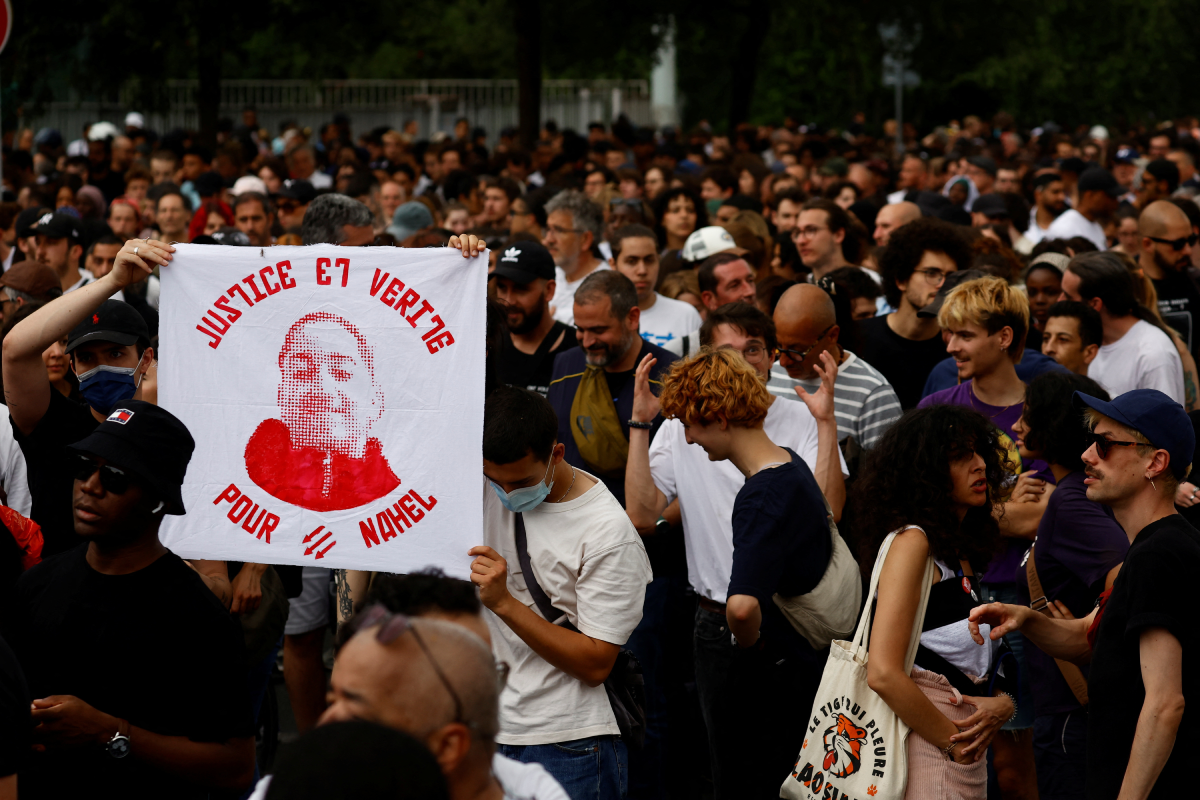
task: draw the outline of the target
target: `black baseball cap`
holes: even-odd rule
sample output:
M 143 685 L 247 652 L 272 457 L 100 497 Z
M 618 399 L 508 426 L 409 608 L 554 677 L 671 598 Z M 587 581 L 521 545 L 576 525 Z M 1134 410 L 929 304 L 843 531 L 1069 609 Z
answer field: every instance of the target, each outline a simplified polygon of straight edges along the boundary
M 1001 195 L 993 193 L 989 193 L 981 196 L 976 199 L 971 209 L 973 213 L 978 213 L 983 214 L 990 218 L 996 218 L 998 217 L 1009 218 L 1009 212 L 1006 203 Z
M 122 345 L 136 344 L 140 341 L 149 342 L 150 336 L 145 320 L 130 304 L 120 301 L 111 299 L 104 302 L 82 322 L 71 331 L 65 351 L 69 353 L 82 344 L 94 341 L 111 342 Z
M 34 207 L 23 210 L 19 213 L 16 220 L 15 229 L 17 238 L 25 238 L 35 235 L 33 228 L 41 217 L 48 213 L 53 213 L 52 210 L 46 207 Z
M 1167 159 L 1156 159 L 1148 163 L 1145 167 L 1145 173 L 1151 175 L 1155 180 L 1168 182 L 1171 191 L 1174 191 L 1179 185 L 1181 178 L 1178 165 Z
M 933 301 L 917 311 L 918 317 L 936 319 L 944 303 L 946 296 L 956 287 L 966 282 L 988 276 L 983 270 L 972 268 L 951 273 L 945 277 L 944 281 Z
M 1078 183 L 1078 189 L 1080 193 L 1091 191 L 1103 191 L 1114 199 L 1120 198 L 1127 190 L 1120 185 L 1108 170 L 1100 167 L 1091 167 L 1081 174 Z
M 997 176 L 998 168 L 996 162 L 992 157 L 985 155 L 978 155 L 967 158 L 968 163 L 986 172 L 993 177 Z
M 175 416 L 161 407 L 147 402 L 132 399 L 119 402 L 110 410 L 106 420 L 85 438 L 68 446 L 72 450 L 97 456 L 135 476 L 140 482 L 154 490 L 166 504 L 165 513 L 179 515 L 186 513 L 181 494 L 181 489 L 189 461 L 195 448 L 195 441 L 185 425 Z
M 539 243 L 530 241 L 520 241 L 512 244 L 503 250 L 491 275 L 508 278 L 521 285 L 525 285 L 538 278 L 553 280 L 555 276 L 555 265 L 552 257 L 544 246 Z
M 1179 480 L 1184 480 L 1194 457 L 1195 445 L 1195 432 L 1189 417 L 1182 406 L 1160 391 L 1153 389 L 1135 389 L 1120 395 L 1110 402 L 1076 391 L 1071 401 L 1076 409 L 1090 408 L 1143 435 L 1158 449 L 1166 450 L 1170 457 L 1169 462 L 1171 470 Z
M 60 239 L 67 238 L 78 242 L 81 238 L 81 227 L 79 219 L 65 213 L 45 212 L 32 227 L 31 235 L 43 235 L 52 239 Z
M 298 179 L 289 179 L 282 182 L 280 189 L 275 196 L 295 200 L 302 204 L 309 204 L 316 196 L 316 191 L 312 183 L 306 180 Z

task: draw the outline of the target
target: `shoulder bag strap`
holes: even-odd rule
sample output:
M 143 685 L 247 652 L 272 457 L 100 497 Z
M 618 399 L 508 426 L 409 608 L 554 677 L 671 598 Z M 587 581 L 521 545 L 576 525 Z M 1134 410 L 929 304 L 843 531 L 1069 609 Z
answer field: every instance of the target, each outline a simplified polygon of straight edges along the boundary
M 872 609 L 875 600 L 882 568 L 895 537 L 906 530 L 913 528 L 925 533 L 919 526 L 911 525 L 890 533 L 882 545 L 873 570 L 865 608 L 853 641 L 865 653 L 869 649 Z M 906 674 L 910 672 L 915 661 L 920 642 L 923 621 L 928 602 L 934 572 L 937 568 L 931 552 L 927 559 L 923 579 L 924 590 L 919 601 L 905 663 Z
M 1035 546 L 1031 546 L 1026 562 L 1026 573 L 1031 599 L 1030 607 L 1036 611 L 1050 617 L 1049 601 L 1045 594 L 1036 570 L 1035 559 Z M 1089 703 L 1087 681 L 1078 666 L 1067 661 L 1055 658 L 1055 662 L 1076 699 L 1081 705 L 1086 707 Z
M 540 585 L 532 568 L 527 548 L 527 536 L 522 513 L 515 513 L 515 541 L 519 563 L 528 589 L 544 618 L 553 623 L 565 613 L 554 607 L 552 603 Z

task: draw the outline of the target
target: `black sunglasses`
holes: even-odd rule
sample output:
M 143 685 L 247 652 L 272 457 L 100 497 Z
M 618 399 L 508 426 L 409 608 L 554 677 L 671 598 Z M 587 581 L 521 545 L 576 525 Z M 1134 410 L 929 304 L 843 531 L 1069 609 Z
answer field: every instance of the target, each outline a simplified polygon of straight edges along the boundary
M 809 347 L 803 351 L 798 351 L 780 346 L 775 351 L 780 354 L 786 354 L 792 360 L 798 363 L 804 361 L 808 356 L 815 349 L 835 325 L 831 325 L 821 332 L 816 341 Z
M 1175 251 L 1181 251 L 1185 246 L 1195 246 L 1200 239 L 1200 235 L 1193 233 L 1192 235 L 1171 240 L 1155 237 L 1148 236 L 1147 238 L 1155 242 L 1168 245 Z
M 1116 441 L 1107 439 L 1102 435 L 1094 432 L 1090 434 L 1091 442 L 1095 445 L 1097 452 L 1101 459 L 1107 459 L 1111 448 L 1115 446 L 1148 447 L 1152 447 L 1141 442 L 1123 441 Z
M 82 482 L 87 481 L 99 470 L 101 485 L 106 492 L 118 495 L 124 494 L 129 488 L 132 482 L 131 477 L 122 470 L 110 465 L 100 465 L 95 459 L 81 454 L 76 456 L 76 465 L 73 478 Z

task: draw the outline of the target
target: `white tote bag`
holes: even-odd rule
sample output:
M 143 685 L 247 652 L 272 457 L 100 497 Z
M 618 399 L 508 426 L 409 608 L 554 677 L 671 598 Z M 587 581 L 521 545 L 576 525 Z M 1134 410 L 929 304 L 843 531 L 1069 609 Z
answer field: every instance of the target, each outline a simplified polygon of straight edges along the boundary
M 876 594 L 881 571 L 895 536 L 909 528 L 903 528 L 885 537 L 873 569 L 867 604 L 852 641 L 834 640 L 811 713 L 805 721 L 806 736 L 794 769 L 781 786 L 780 797 L 789 800 L 903 800 L 907 783 L 907 739 L 910 729 L 867 684 L 867 669 L 871 622 L 870 603 Z M 921 627 L 936 566 L 931 555 L 927 561 L 924 578 L 925 590 L 920 599 L 905 663 L 906 673 L 911 673 L 920 641 Z

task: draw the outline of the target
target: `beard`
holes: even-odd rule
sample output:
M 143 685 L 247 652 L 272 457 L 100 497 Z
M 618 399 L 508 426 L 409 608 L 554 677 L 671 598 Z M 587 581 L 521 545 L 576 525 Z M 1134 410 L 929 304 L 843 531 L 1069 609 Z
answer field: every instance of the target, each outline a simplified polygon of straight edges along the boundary
M 528 312 L 516 305 L 510 305 L 506 307 L 506 314 L 510 318 L 519 316 L 520 320 L 517 324 L 509 324 L 509 332 L 520 335 L 529 333 L 537 329 L 544 317 L 547 307 L 543 304 L 539 304 L 532 311 Z
M 1173 262 L 1162 256 L 1157 248 L 1154 249 L 1154 259 L 1157 266 L 1166 273 L 1181 272 L 1187 269 L 1191 265 L 1190 256 L 1182 256 Z
M 591 348 L 585 350 L 586 364 L 593 366 L 606 367 L 621 360 L 629 350 L 634 341 L 636 334 L 623 338 L 617 345 L 609 345 L 599 341 Z

